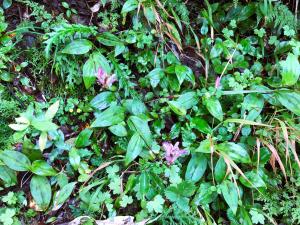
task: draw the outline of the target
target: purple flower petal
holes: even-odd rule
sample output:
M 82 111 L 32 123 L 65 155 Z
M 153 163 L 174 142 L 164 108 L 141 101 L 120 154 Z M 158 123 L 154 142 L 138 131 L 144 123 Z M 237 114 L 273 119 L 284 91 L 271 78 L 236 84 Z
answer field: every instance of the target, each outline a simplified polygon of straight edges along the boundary
M 221 77 L 218 76 L 215 82 L 215 88 L 218 89 L 220 87 Z
M 169 142 L 163 142 L 163 144 L 162 145 L 165 151 L 165 158 L 167 162 L 168 166 L 169 165 L 175 162 L 177 158 L 187 153 L 187 151 L 179 148 L 179 142 L 176 142 L 175 145 L 173 145 Z
M 108 76 L 106 72 L 100 67 L 98 70 L 97 76 L 98 82 L 99 84 L 104 85 L 105 85 L 105 82 Z

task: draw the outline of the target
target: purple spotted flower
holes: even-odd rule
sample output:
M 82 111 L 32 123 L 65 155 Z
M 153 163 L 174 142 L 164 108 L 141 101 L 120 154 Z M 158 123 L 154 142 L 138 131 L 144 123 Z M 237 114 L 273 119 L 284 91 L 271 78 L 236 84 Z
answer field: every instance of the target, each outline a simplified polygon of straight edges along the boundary
M 97 74 L 98 84 L 102 85 L 104 88 L 108 88 L 112 86 L 111 85 L 118 79 L 116 79 L 116 75 L 115 74 L 109 75 L 100 67 L 98 70 Z
M 185 150 L 180 149 L 178 146 L 179 146 L 179 142 L 176 142 L 174 146 L 171 142 L 163 142 L 163 144 L 162 145 L 165 151 L 165 158 L 167 162 L 168 165 L 173 164 L 177 158 L 181 156 L 182 155 L 187 154 L 187 151 Z
M 221 83 L 221 77 L 218 76 L 215 82 L 215 88 L 217 89 L 221 86 L 220 81 Z

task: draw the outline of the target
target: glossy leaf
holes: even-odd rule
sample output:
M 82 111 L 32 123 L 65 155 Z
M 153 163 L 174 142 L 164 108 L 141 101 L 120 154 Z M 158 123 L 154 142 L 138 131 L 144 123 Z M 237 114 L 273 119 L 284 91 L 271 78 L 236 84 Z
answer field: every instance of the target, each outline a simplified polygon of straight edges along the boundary
M 245 177 L 249 180 L 247 180 L 242 176 L 239 177 L 240 182 L 245 186 L 249 188 L 254 188 L 265 187 L 266 185 L 262 178 L 261 177 L 257 172 L 258 171 L 252 171 L 244 173 Z
M 224 198 L 226 202 L 230 208 L 233 212 L 235 214 L 236 214 L 238 206 L 238 193 L 236 187 L 233 182 L 228 181 L 224 181 L 221 185 L 221 191 Z
M 135 133 L 131 138 L 128 144 L 127 150 L 125 158 L 125 165 L 127 165 L 135 159 L 140 154 L 143 149 L 144 145 L 144 141 L 143 140 L 138 133 Z
M 92 47 L 94 45 L 89 40 L 83 39 L 78 39 L 80 40 L 75 40 L 68 44 L 62 51 L 62 53 L 74 55 L 79 55 L 87 53 Z
M 23 154 L 19 152 L 10 150 L 5 150 L 1 152 L 0 153 L 0 159 L 10 168 L 16 171 L 27 171 L 30 169 L 31 165 L 31 163 L 29 159 Z
M 58 191 L 55 195 L 53 201 L 53 206 L 52 210 L 55 211 L 59 209 L 62 205 L 69 197 L 72 193 L 74 188 L 75 188 L 76 182 L 72 182 L 67 184 Z
M 282 83 L 283 85 L 290 86 L 296 84 L 297 80 L 298 81 L 300 74 L 300 64 L 298 58 L 298 56 L 293 54 L 289 53 L 286 59 L 279 62 L 281 67 Z
M 123 6 L 121 12 L 123 14 L 125 14 L 134 10 L 138 7 L 138 1 L 136 0 L 127 0 Z
M 212 132 L 212 128 L 210 126 L 207 122 L 207 121 L 201 118 L 197 117 L 191 119 L 191 127 L 196 129 L 201 132 L 206 134 L 210 134 Z
M 96 108 L 94 109 L 102 110 L 110 106 L 110 104 L 116 100 L 115 94 L 113 92 L 105 91 L 106 92 L 102 92 L 94 97 L 90 103 L 92 107 Z
M 120 125 L 122 124 L 119 124 L 111 126 L 110 125 L 109 129 L 113 134 L 119 137 L 123 137 L 127 136 L 127 131 L 125 127 L 126 126 Z
M 195 182 L 199 181 L 201 179 L 205 172 L 207 167 L 207 159 L 204 154 L 198 153 L 194 153 L 196 154 L 193 154 L 188 164 L 187 169 L 185 175 L 185 180 Z
M 0 178 L 3 182 L 5 187 L 9 187 L 14 185 L 17 184 L 17 176 L 15 171 L 6 166 L 4 166 L 0 165 Z
M 121 123 L 124 119 L 125 115 L 124 114 L 124 108 L 120 106 L 111 106 L 111 107 L 107 109 L 102 112 L 98 113 L 95 114 L 96 118 L 96 119 L 91 125 L 91 127 L 106 127 L 114 125 Z
M 97 36 L 97 40 L 102 44 L 106 46 L 115 46 L 122 45 L 123 43 L 117 36 L 109 32 L 105 32 L 101 33 L 101 34 Z
M 130 119 L 129 120 L 130 124 L 132 130 L 136 131 L 141 137 L 144 141 L 146 145 L 147 145 L 150 149 L 153 143 L 152 135 L 150 129 L 146 120 L 136 116 L 132 116 L 128 118 Z
M 43 211 L 47 210 L 48 207 L 50 203 L 52 195 L 52 192 L 50 184 L 47 178 L 46 177 L 34 175 L 31 179 L 30 184 L 30 191 L 33 198 L 39 209 L 40 209 Z
M 84 128 L 84 130 L 80 132 L 75 141 L 75 146 L 78 148 L 83 148 L 89 146 L 91 143 L 90 138 L 93 132 L 91 129 L 86 128 L 85 130 Z
M 212 115 L 220 121 L 223 121 L 223 114 L 222 107 L 218 99 L 214 97 L 211 97 L 206 99 L 205 98 L 204 102 L 208 111 L 209 111 L 211 115 Z
M 223 157 L 220 157 L 217 162 L 215 166 L 214 173 L 215 180 L 218 182 L 221 182 L 224 178 L 226 174 L 227 168 L 227 166 L 225 162 Z
M 281 104 L 289 110 L 294 113 L 298 116 L 300 116 L 300 106 L 299 108 L 300 102 L 300 93 L 296 92 L 294 92 L 286 90 L 287 91 L 280 91 L 275 94 L 276 97 Z
M 44 176 L 55 176 L 57 173 L 48 163 L 42 160 L 37 160 L 33 162 L 31 168 L 30 167 L 31 172 L 32 172 L 37 175 Z
M 225 143 L 218 144 L 216 147 L 217 150 L 221 152 L 226 154 L 228 157 L 234 161 L 239 162 L 245 163 L 249 163 L 251 162 L 250 157 L 246 149 L 245 149 L 240 145 L 236 144 L 232 142 L 223 142 Z
M 71 166 L 75 169 L 73 170 L 78 170 L 78 169 L 80 165 L 80 160 L 81 158 L 79 154 L 77 149 L 76 148 L 72 148 L 69 152 L 69 159 Z

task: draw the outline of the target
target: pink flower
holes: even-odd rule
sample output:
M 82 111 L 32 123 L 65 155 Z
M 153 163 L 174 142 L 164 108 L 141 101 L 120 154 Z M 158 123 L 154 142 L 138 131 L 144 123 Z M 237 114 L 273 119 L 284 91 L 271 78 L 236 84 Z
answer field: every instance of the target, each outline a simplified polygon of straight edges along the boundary
M 163 145 L 164 150 L 166 151 L 165 155 L 165 159 L 166 159 L 168 165 L 169 165 L 175 162 L 176 159 L 182 155 L 186 154 L 188 152 L 185 150 L 183 150 L 178 147 L 179 146 L 179 142 L 176 142 L 175 145 L 171 145 L 173 144 L 169 142 L 163 142 L 162 147 Z
M 98 70 L 97 76 L 98 82 L 98 84 L 102 85 L 105 88 L 111 87 L 114 82 L 117 81 L 116 76 L 115 74 L 110 75 L 110 76 L 100 67 Z
M 221 77 L 218 76 L 215 82 L 215 88 L 218 89 L 220 87 Z

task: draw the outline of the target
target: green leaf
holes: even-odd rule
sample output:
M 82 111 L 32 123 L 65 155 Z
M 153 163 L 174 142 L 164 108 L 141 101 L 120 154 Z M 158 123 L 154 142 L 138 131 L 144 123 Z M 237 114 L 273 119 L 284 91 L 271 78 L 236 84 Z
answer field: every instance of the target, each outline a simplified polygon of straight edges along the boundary
M 89 58 L 85 63 L 83 67 L 83 79 L 85 86 L 87 89 L 91 87 L 94 83 L 95 82 L 97 73 L 99 68 L 101 67 L 106 73 L 110 74 L 111 70 L 110 66 L 106 58 L 99 52 L 93 52 L 89 57 Z
M 152 135 L 150 129 L 146 120 L 136 116 L 130 116 L 128 121 L 130 122 L 129 126 L 130 126 L 132 130 L 136 131 L 141 137 L 149 148 L 151 148 L 153 143 Z
M 150 7 L 144 7 L 144 14 L 147 20 L 152 23 L 155 24 L 156 20 L 155 12 L 154 11 L 152 6 Z
M 189 210 L 189 197 L 191 197 L 194 193 L 196 188 L 193 183 L 185 181 L 184 181 L 174 186 L 170 186 L 165 190 L 165 194 L 168 199 L 172 202 L 176 204 L 179 208 L 186 212 L 190 211 Z
M 31 121 L 31 125 L 36 129 L 40 131 L 50 131 L 55 130 L 59 127 L 58 126 L 49 120 L 48 120 L 41 118 L 35 118 Z
M 251 219 L 254 224 L 265 224 L 265 218 L 263 214 L 262 213 L 258 213 L 260 212 L 256 209 L 254 208 L 252 208 L 249 213 L 251 214 Z
M 224 178 L 226 174 L 227 168 L 227 166 L 225 162 L 223 157 L 220 157 L 215 166 L 214 173 L 215 180 L 220 183 Z
M 175 73 L 176 75 L 180 85 L 182 84 L 184 80 L 186 80 L 190 81 L 193 85 L 195 84 L 195 80 L 192 70 L 188 67 L 187 66 L 178 64 L 178 65 L 175 66 Z
M 144 142 L 140 135 L 137 133 L 135 133 L 131 138 L 128 144 L 127 149 L 126 155 L 125 158 L 125 165 L 127 165 L 131 162 L 137 157 L 138 157 L 141 152 L 143 149 L 145 143 Z
M 52 192 L 50 184 L 47 178 L 46 177 L 34 175 L 31 180 L 30 185 L 30 191 L 33 198 L 36 204 L 40 209 L 44 211 L 47 210 L 48 207 L 50 203 L 52 195 Z
M 185 116 L 186 114 L 186 109 L 176 101 L 168 101 L 168 104 L 171 110 L 175 113 L 180 116 Z
M 109 130 L 114 134 L 119 137 L 123 137 L 127 136 L 127 131 L 125 127 L 126 126 L 124 126 L 120 124 L 116 124 L 118 125 L 114 125 L 110 127 L 109 126 Z
M 211 143 L 209 139 L 207 139 L 202 141 L 201 140 L 199 147 L 195 150 L 196 152 L 207 153 L 211 153 Z
M 26 129 L 29 125 L 30 124 L 9 124 L 8 126 L 12 129 L 16 131 L 22 131 Z
M 150 83 L 153 88 L 157 87 L 157 86 L 162 78 L 163 78 L 164 74 L 164 70 L 161 68 L 156 68 L 149 72 L 149 74 L 145 77 L 148 77 L 150 79 Z
M 146 114 L 145 113 L 147 112 L 147 108 L 145 104 L 140 100 L 138 99 L 127 99 L 124 103 L 123 105 L 125 106 L 127 111 L 134 115 Z
M 224 198 L 226 202 L 234 214 L 235 215 L 237 211 L 238 205 L 238 193 L 235 185 L 234 184 L 234 183 L 228 181 L 224 181 L 221 185 L 221 191 Z
M 214 201 L 214 200 L 217 196 L 218 195 L 216 187 L 211 184 L 212 183 L 206 182 L 205 183 L 201 183 L 199 188 L 193 200 L 193 203 L 196 205 L 206 205 Z
M 150 188 L 150 183 L 149 185 L 150 177 L 148 173 L 149 172 L 142 172 L 139 178 L 139 190 L 140 194 L 144 196 L 145 195 L 147 194 Z
M 0 160 L 2 160 L 4 164 L 5 164 L 10 168 L 16 171 L 28 171 L 30 168 L 31 164 L 29 159 L 23 154 L 19 152 L 10 150 L 5 150 L 2 152 L 0 152 Z
M 97 40 L 102 44 L 106 46 L 114 46 L 123 45 L 123 42 L 115 35 L 109 32 L 105 32 L 101 33 L 98 37 L 97 35 Z
M 285 91 L 280 91 L 276 93 L 275 92 L 275 96 L 281 104 L 289 110 L 294 113 L 298 116 L 300 116 L 300 106 L 299 108 L 300 102 L 300 93 L 296 92 L 294 92 L 287 90 L 283 90 Z
M 91 129 L 85 128 L 87 129 L 82 130 L 77 137 L 75 141 L 75 146 L 78 148 L 83 148 L 89 146 L 91 143 L 90 138 L 93 132 Z
M 116 100 L 115 94 L 113 92 L 105 91 L 106 92 L 102 92 L 94 97 L 90 103 L 92 107 L 96 108 L 94 109 L 102 110 L 110 106 L 110 104 Z
M 300 64 L 298 58 L 298 56 L 291 53 L 289 53 L 286 59 L 279 62 L 281 67 L 282 83 L 283 85 L 290 86 L 296 84 L 299 78 L 300 74 Z
M 69 159 L 71 166 L 75 169 L 73 170 L 78 170 L 78 169 L 80 165 L 80 161 L 81 159 L 77 149 L 76 148 L 72 148 L 69 152 Z
M 187 110 L 191 108 L 196 105 L 197 105 L 197 104 L 199 100 L 197 96 L 197 93 L 193 91 L 191 91 L 180 95 L 178 99 L 176 101 L 180 106 Z
M 205 172 L 207 167 L 207 159 L 204 154 L 198 153 L 194 153 L 192 156 L 190 161 L 189 161 L 185 175 L 185 180 L 195 182 L 199 181 L 201 179 Z
M 45 117 L 48 121 L 49 120 L 53 119 L 59 108 L 59 104 L 60 104 L 59 100 L 57 101 L 50 106 L 46 112 Z
M 225 153 L 228 157 L 234 161 L 244 163 L 249 163 L 251 162 L 250 157 L 247 151 L 240 145 L 236 144 L 232 142 L 226 142 L 216 145 L 216 149 L 222 153 Z
M 107 109 L 102 112 L 98 113 L 95 114 L 96 118 L 96 119 L 91 125 L 91 127 L 107 127 L 121 123 L 124 119 L 125 115 L 124 114 L 125 111 L 123 107 L 114 105 Z
M 255 171 L 256 172 L 252 171 L 244 173 L 245 177 L 249 180 L 247 180 L 242 176 L 239 177 L 240 182 L 245 186 L 249 188 L 253 188 L 266 187 L 266 185 L 265 183 L 259 174 Z
M 196 129 L 201 132 L 206 134 L 210 134 L 212 131 L 212 129 L 207 122 L 207 121 L 201 118 L 197 117 L 191 119 L 191 127 Z
M 62 51 L 62 53 L 75 55 L 79 55 L 87 53 L 92 47 L 93 45 L 91 41 L 84 39 L 78 39 L 80 40 L 75 40 L 68 44 Z
M 0 169 L 0 178 L 3 182 L 5 187 L 9 187 L 14 185 L 17 184 L 17 179 L 16 172 L 8 167 L 6 166 L 2 166 L 1 164 Z
M 48 136 L 47 138 L 47 132 L 42 132 L 39 138 L 39 147 L 41 152 L 44 152 L 42 151 L 46 148 L 47 140 Z
M 208 98 L 204 100 L 204 104 L 205 104 L 207 109 L 210 113 L 212 115 L 220 121 L 223 121 L 223 114 L 222 107 L 218 99 L 214 97 L 209 97 L 211 98 Z
M 128 205 L 133 203 L 133 199 L 132 196 L 123 195 L 121 201 L 120 202 L 120 206 L 124 208 Z
M 76 182 L 73 182 L 66 184 L 64 187 L 55 194 L 53 202 L 53 206 L 52 210 L 54 211 L 58 210 L 67 199 L 68 199 L 72 192 L 76 184 Z
M 37 160 L 33 162 L 31 168 L 30 167 L 31 172 L 32 172 L 37 175 L 44 176 L 55 176 L 57 173 L 48 163 L 42 160 Z
M 153 200 L 148 202 L 146 206 L 147 209 L 149 213 L 153 212 L 158 213 L 162 213 L 163 211 L 163 205 L 165 201 L 162 197 L 161 195 L 156 195 Z
M 246 119 L 247 120 L 254 121 L 260 114 L 264 106 L 264 99 L 262 95 L 254 93 L 250 93 L 252 94 L 249 94 L 245 97 L 243 102 L 242 105 L 241 113 L 241 117 Z
M 138 1 L 136 0 L 127 0 L 123 6 L 122 9 L 121 14 L 125 14 L 134 10 L 138 7 Z

